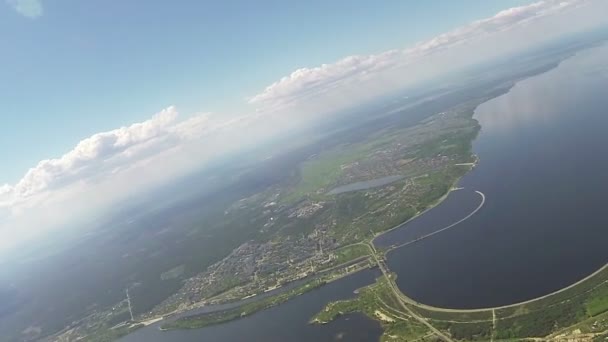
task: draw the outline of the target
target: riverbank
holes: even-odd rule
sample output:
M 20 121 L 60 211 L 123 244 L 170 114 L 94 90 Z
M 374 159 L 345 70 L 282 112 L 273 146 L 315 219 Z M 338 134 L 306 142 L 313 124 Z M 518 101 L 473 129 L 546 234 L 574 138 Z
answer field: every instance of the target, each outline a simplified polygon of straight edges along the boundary
M 260 311 L 268 309 L 281 304 L 289 300 L 325 285 L 334 282 L 347 276 L 369 268 L 373 265 L 367 260 L 359 262 L 342 269 L 338 269 L 328 273 L 316 277 L 305 284 L 287 292 L 263 299 L 227 310 L 197 315 L 183 317 L 165 324 L 160 327 L 161 330 L 187 329 L 196 329 L 227 322 L 248 316 Z
M 217 324 L 228 322 L 236 319 L 245 317 L 257 312 L 264 310 L 283 303 L 290 299 L 313 290 L 325 284 L 325 282 L 317 280 L 313 280 L 305 285 L 290 291 L 289 292 L 238 307 L 234 309 L 212 313 L 192 316 L 187 316 L 165 324 L 160 327 L 162 331 L 177 329 L 197 329 Z
M 379 232 L 374 234 L 370 241 L 370 243 L 374 244 L 378 248 L 375 243 L 376 239 L 393 231 L 403 227 L 412 221 L 424 215 L 430 211 L 444 202 L 449 196 L 452 192 L 457 191 L 465 189 L 457 186 L 461 180 L 466 174 L 466 173 L 460 177 L 456 178 L 450 185 L 447 192 L 446 192 L 439 198 L 423 210 L 417 213 L 412 217 L 400 223 L 385 231 Z M 473 170 L 479 162 L 478 156 L 472 155 L 474 162 L 470 163 L 458 163 L 453 166 L 467 166 L 470 168 L 469 171 Z
M 604 135 L 594 127 L 605 127 L 605 99 L 596 89 L 606 81 L 589 76 L 573 77 L 585 94 L 570 95 L 571 88 L 558 86 L 556 79 L 570 86 L 573 75 L 580 75 L 581 67 L 570 61 L 564 65 L 573 65 L 562 75 L 556 72 L 524 82 L 509 95 L 484 106 L 485 121 L 481 121 L 484 131 L 480 156 L 485 162 L 475 174 L 463 181 L 462 187 L 484 190 L 492 199 L 481 214 L 469 222 L 466 231 L 443 235 L 422 246 L 418 245 L 403 249 L 394 265 L 403 279 L 416 285 L 402 287 L 403 291 L 416 290 L 414 300 L 402 293 L 399 297 L 412 310 L 452 338 L 469 341 L 473 340 L 598 341 L 608 336 L 608 268 L 604 246 L 606 239 L 602 203 L 606 183 L 602 181 L 607 165 L 598 142 Z M 450 308 L 426 305 L 417 301 L 451 296 L 461 299 L 456 301 L 473 307 L 458 309 L 458 304 Z M 585 123 L 577 116 L 572 116 L 572 108 L 582 108 L 584 104 Z M 555 84 L 554 90 L 547 95 L 546 84 Z M 551 125 L 541 125 L 533 119 L 541 120 Z M 440 213 L 451 218 L 446 209 Z M 399 261 L 408 267 L 398 268 Z M 564 155 L 577 156 L 571 160 Z M 409 314 L 395 306 L 404 315 Z M 605 54 L 601 63 L 605 66 Z
M 401 312 L 395 309 L 397 305 L 389 284 L 385 277 L 381 277 L 373 284 L 360 289 L 356 298 L 329 303 L 319 312 L 311 318 L 310 323 L 323 325 L 331 322 L 344 315 L 355 313 L 360 313 L 364 314 L 369 318 L 378 322 L 384 329 L 382 340 L 385 338 L 392 340 L 399 337 L 398 341 L 410 341 L 417 340 L 430 334 L 430 329 L 406 313 Z
M 558 296 L 563 293 L 569 291 L 573 292 L 570 296 L 576 296 L 577 289 L 576 288 L 580 286 L 579 291 L 588 291 L 588 285 L 584 286 L 586 282 L 594 283 L 598 280 L 593 278 L 600 278 L 600 284 L 608 283 L 608 263 L 596 271 L 573 284 L 557 290 L 548 294 L 521 302 L 505 305 L 493 307 L 489 307 L 474 309 L 465 309 L 443 308 L 424 304 L 416 301 L 403 294 L 403 298 L 407 300 L 411 304 L 425 310 L 436 312 L 457 313 L 465 314 L 489 312 L 508 309 L 513 309 L 545 300 L 551 300 L 551 297 Z
M 550 294 L 523 302 L 499 307 L 470 310 L 446 309 L 427 306 L 412 300 L 399 291 L 394 282 L 397 277 L 393 274 L 386 274 L 380 259 L 376 259 L 384 274 L 375 284 L 360 290 L 356 298 L 345 301 L 331 302 L 311 319 L 312 324 L 326 324 L 343 315 L 356 312 L 364 314 L 382 324 L 387 340 L 394 336 L 416 338 L 432 333 L 421 322 L 442 332 L 445 340 L 450 342 L 451 338 L 462 340 L 529 338 L 552 335 L 558 342 L 563 336 L 580 335 L 581 331 L 575 328 L 583 325 L 595 336 L 605 336 L 608 332 L 608 320 L 601 319 L 608 314 L 608 264 L 597 271 L 574 284 Z M 397 335 L 393 334 L 396 330 L 401 332 Z

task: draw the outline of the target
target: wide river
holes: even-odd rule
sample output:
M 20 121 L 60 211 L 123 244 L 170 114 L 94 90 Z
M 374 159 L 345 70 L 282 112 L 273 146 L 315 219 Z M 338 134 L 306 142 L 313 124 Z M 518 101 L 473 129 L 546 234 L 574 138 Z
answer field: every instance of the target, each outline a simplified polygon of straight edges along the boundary
M 472 148 L 480 159 L 478 166 L 460 181 L 461 190 L 452 192 L 445 201 L 425 214 L 376 240 L 376 245 L 387 246 L 405 242 L 443 228 L 465 217 L 479 206 L 482 197 L 474 191 L 482 191 L 486 197 L 483 207 L 467 220 L 449 229 L 418 242 L 392 251 L 388 256 L 389 267 L 398 274 L 397 282 L 403 292 L 420 302 L 441 307 L 474 308 L 504 305 L 540 296 L 567 286 L 593 272 L 608 262 L 608 228 L 605 197 L 608 191 L 608 49 L 604 47 L 581 52 L 547 73 L 520 82 L 507 94 L 484 103 L 476 111 L 475 118 L 481 122 L 482 129 Z M 379 274 L 379 270 L 366 270 L 300 296 L 284 304 L 232 322 L 202 329 L 160 332 L 157 324 L 139 330 L 120 340 L 124 342 L 261 341 L 377 341 L 382 332 L 379 324 L 359 315 L 348 315 L 326 325 L 308 325 L 309 319 L 331 301 L 352 297 L 355 289 L 372 283 Z
M 388 256 L 388 266 L 398 274 L 397 284 L 403 292 L 419 302 L 440 307 L 461 308 L 493 307 L 523 301 L 549 293 L 569 285 L 590 274 L 608 262 L 608 221 L 606 197 L 608 190 L 608 46 L 581 52 L 547 73 L 521 81 L 506 94 L 480 105 L 473 116 L 480 122 L 482 129 L 472 148 L 480 159 L 478 166 L 461 180 L 460 185 L 464 190 L 455 191 L 441 204 L 403 227 L 378 239 L 375 244 L 387 245 L 410 240 L 446 226 L 464 217 L 479 205 L 481 198 L 474 191 L 482 191 L 486 197 L 484 206 L 471 218 L 444 232 L 392 252 Z

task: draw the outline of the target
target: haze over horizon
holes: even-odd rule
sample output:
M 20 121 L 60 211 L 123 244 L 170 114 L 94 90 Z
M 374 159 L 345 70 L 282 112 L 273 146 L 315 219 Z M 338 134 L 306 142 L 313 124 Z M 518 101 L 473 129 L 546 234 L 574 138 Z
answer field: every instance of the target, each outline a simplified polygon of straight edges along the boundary
M 90 11 L 94 6 L 73 1 L 60 4 L 37 0 L 7 0 L 0 9 L 0 17 L 6 54 L 0 57 L 3 65 L 2 103 L 5 109 L 5 139 L 0 150 L 6 162 L 0 174 L 0 231 L 4 234 L 0 250 L 102 209 L 138 190 L 166 182 L 203 165 L 214 158 L 260 142 L 278 132 L 322 120 L 341 109 L 371 100 L 392 90 L 411 85 L 578 32 L 595 29 L 607 24 L 608 2 L 600 0 L 566 0 L 482 2 L 466 1 L 470 6 L 443 1 L 429 1 L 422 5 L 395 1 L 381 11 L 369 4 L 357 9 L 349 18 L 332 16 L 345 10 L 346 2 L 289 9 L 279 6 L 268 14 L 268 8 L 249 8 L 257 14 L 266 13 L 262 20 L 234 10 L 235 16 L 226 22 L 212 18 L 217 9 L 193 3 L 182 8 L 148 4 L 146 9 L 133 4 L 100 6 L 101 11 Z M 142 31 L 129 32 L 131 13 L 146 14 L 138 19 Z M 178 21 L 172 19 L 176 11 L 193 13 Z M 108 21 L 115 21 L 112 29 L 104 31 Z M 410 32 L 410 19 L 419 31 Z M 379 35 L 386 37 L 377 42 L 372 39 Z M 461 8 L 476 8 L 472 13 Z M 318 9 L 326 9 L 326 17 Z

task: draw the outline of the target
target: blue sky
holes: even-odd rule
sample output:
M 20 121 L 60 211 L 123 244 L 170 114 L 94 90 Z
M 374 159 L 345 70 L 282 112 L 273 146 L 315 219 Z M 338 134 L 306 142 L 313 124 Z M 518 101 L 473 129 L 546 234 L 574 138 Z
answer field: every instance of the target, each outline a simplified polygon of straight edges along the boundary
M 348 1 L 200 1 L 60 0 L 0 0 L 0 102 L 1 106 L 0 175 L 0 250 L 53 229 L 95 216 L 118 201 L 130 198 L 138 191 L 169 182 L 217 157 L 264 140 L 272 135 L 305 125 L 386 94 L 463 68 L 527 49 L 563 36 L 608 25 L 608 0 L 488 1 L 484 0 Z
M 42 14 L 35 18 L 29 18 L 12 9 L 8 2 L 0 5 L 0 79 L 0 100 L 3 110 L 3 135 L 0 151 L 1 160 L 7 161 L 0 170 L 0 183 L 14 183 L 41 159 L 61 156 L 82 139 L 96 133 L 143 120 L 164 107 L 175 105 L 184 113 L 207 111 L 234 113 L 246 111 L 244 98 L 258 92 L 269 84 L 297 68 L 332 62 L 346 55 L 372 53 L 406 46 L 479 18 L 484 18 L 502 9 L 531 2 L 527 1 L 444 0 L 422 1 L 384 1 L 381 5 L 367 1 L 196 1 L 100 1 L 63 0 L 41 2 Z

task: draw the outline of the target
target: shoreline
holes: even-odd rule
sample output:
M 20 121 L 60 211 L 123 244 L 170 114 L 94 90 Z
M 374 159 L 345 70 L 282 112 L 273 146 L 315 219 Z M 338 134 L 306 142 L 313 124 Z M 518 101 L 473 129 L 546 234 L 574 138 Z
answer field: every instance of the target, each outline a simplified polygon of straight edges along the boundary
M 519 302 L 492 307 L 485 307 L 470 309 L 446 308 L 433 306 L 418 302 L 409 297 L 397 286 L 400 293 L 411 305 L 424 309 L 437 312 L 465 313 L 475 313 L 512 308 L 529 304 L 546 299 L 582 285 L 608 269 L 608 262 L 596 270 L 571 284 L 543 295 Z M 457 186 L 464 177 L 477 166 L 480 160 L 479 156 L 473 153 L 473 144 L 478 138 L 479 133 L 482 129 L 480 124 L 479 130 L 475 138 L 471 140 L 471 152 L 475 159 L 471 166 L 470 170 L 456 180 L 448 191 L 434 203 L 426 209 L 400 224 L 388 230 L 375 234 L 370 243 L 375 247 L 374 243 L 377 238 L 389 232 L 403 227 L 411 221 L 425 214 L 441 204 L 454 191 L 462 189 Z M 476 106 L 472 113 L 471 118 L 479 123 L 476 117 L 477 109 L 482 105 L 489 101 L 496 99 L 507 94 L 520 83 L 532 78 L 552 71 L 556 69 L 563 63 L 579 54 L 583 51 L 597 47 L 595 45 L 581 49 L 560 60 L 541 72 L 535 73 L 531 75 L 514 80 L 506 93 L 488 99 Z M 407 246 L 397 246 L 397 248 L 389 247 L 387 253 L 393 251 L 398 248 Z M 463 163 L 459 164 L 454 164 L 464 166 L 470 163 Z M 604 282 L 608 282 L 607 278 Z
M 259 303 L 263 304 L 264 300 L 272 301 L 273 298 L 278 299 L 282 296 L 288 295 L 286 298 L 275 303 L 260 306 L 260 308 L 244 315 L 237 316 L 227 319 L 222 319 L 215 322 L 206 323 L 202 326 L 198 327 L 167 327 L 163 325 L 158 328 L 161 331 L 199 329 L 240 319 L 280 305 L 286 302 L 302 295 L 310 291 L 297 292 L 302 288 L 307 288 L 312 282 L 319 282 L 311 290 L 316 289 L 367 269 L 378 267 L 374 264 L 369 262 L 371 258 L 371 255 L 363 259 L 350 265 L 345 266 L 341 269 L 333 269 L 334 271 L 339 270 L 344 270 L 344 273 L 340 273 L 327 279 L 322 278 L 330 272 L 325 272 L 311 279 L 309 283 L 291 290 L 295 293 L 290 296 L 288 292 L 274 295 L 249 303 L 244 303 L 231 309 L 215 311 L 200 315 L 195 314 L 181 317 L 172 322 L 165 323 L 170 324 L 179 321 L 195 320 L 197 316 L 202 320 L 207 316 L 216 314 L 227 313 L 238 310 L 249 304 Z
M 520 302 L 493 307 L 487 307 L 471 309 L 444 308 L 432 306 L 417 302 L 406 296 L 400 289 L 400 291 L 404 297 L 410 300 L 412 305 L 431 311 L 439 312 L 462 313 L 475 313 L 506 309 L 529 304 L 548 298 L 574 288 L 585 283 L 604 271 L 608 269 L 608 263 L 607 263 L 595 271 L 574 283 L 567 286 L 544 295 L 523 301 Z M 608 282 L 608 278 L 607 280 L 602 283 Z
M 377 238 L 390 232 L 398 229 L 404 226 L 410 222 L 420 217 L 441 204 L 445 201 L 452 192 L 457 191 L 464 189 L 465 188 L 457 187 L 457 185 L 468 172 L 461 177 L 460 177 L 453 182 L 447 192 L 431 204 L 427 208 L 408 219 L 387 230 L 381 232 L 375 233 L 369 242 L 375 246 L 374 242 Z M 471 168 L 471 170 L 476 166 L 479 159 L 475 156 L 476 160 L 474 165 Z M 363 242 L 358 243 L 365 243 L 365 241 L 361 241 Z
M 528 304 L 548 298 L 576 287 L 590 280 L 608 268 L 608 262 L 595 271 L 575 282 L 569 285 L 543 295 L 519 302 L 492 307 L 486 307 L 469 309 L 449 308 L 440 307 L 424 304 L 413 299 L 408 296 L 397 286 L 401 295 L 408 303 L 417 307 L 431 311 L 440 312 L 463 313 L 475 313 L 505 309 L 511 308 Z M 447 192 L 427 208 L 409 219 L 385 231 L 375 234 L 369 242 L 376 248 L 374 241 L 379 237 L 396 229 L 403 228 L 406 224 L 419 217 L 427 213 L 444 202 L 453 191 L 465 189 L 457 186 L 464 177 L 472 170 L 476 167 L 479 161 L 479 157 L 474 154 L 475 160 L 469 171 L 455 181 Z M 391 252 L 399 248 L 407 246 L 400 245 L 389 247 L 386 252 Z
M 434 231 L 418 238 L 414 240 L 407 241 L 401 244 L 395 245 L 388 247 L 384 252 L 385 257 L 388 257 L 389 253 L 396 250 L 407 246 L 419 241 L 430 237 L 452 228 L 467 220 L 476 214 L 480 210 L 481 210 L 485 203 L 486 199 L 485 194 L 479 191 L 474 192 L 481 196 L 481 200 L 479 205 L 471 212 L 463 218 L 457 221 L 452 223 L 447 226 Z

